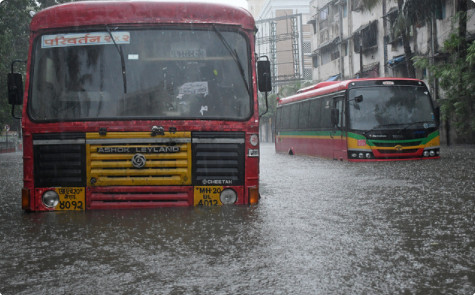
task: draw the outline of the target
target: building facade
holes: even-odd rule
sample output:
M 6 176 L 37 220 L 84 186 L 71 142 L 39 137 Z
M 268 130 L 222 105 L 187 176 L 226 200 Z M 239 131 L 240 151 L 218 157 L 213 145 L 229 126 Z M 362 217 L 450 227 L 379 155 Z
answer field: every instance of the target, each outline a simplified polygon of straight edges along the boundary
M 394 33 L 394 28 L 398 14 L 397 1 L 382 0 L 370 11 L 364 9 L 362 0 L 310 0 L 311 19 L 309 21 L 313 28 L 312 49 L 311 55 L 313 66 L 312 77 L 314 82 L 330 80 L 339 80 L 362 77 L 382 77 L 386 76 L 407 77 L 404 49 L 402 42 L 402 38 Z M 454 28 L 452 18 L 456 13 L 456 0 L 434 0 L 441 3 L 439 10 L 434 12 L 435 17 L 431 23 L 427 24 L 423 23 L 410 29 L 410 44 L 413 55 L 432 56 L 437 56 L 444 43 Z M 475 35 L 475 28 L 474 5 L 470 0 L 467 27 L 469 35 Z M 418 71 L 415 78 L 426 79 L 425 71 Z

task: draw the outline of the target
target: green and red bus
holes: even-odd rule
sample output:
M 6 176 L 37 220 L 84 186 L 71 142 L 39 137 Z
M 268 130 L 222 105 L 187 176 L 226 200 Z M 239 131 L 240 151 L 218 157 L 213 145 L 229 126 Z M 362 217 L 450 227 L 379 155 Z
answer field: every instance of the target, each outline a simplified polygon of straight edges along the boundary
M 250 13 L 242 8 L 219 4 L 181 2 L 125 1 L 89 1 L 57 5 L 38 12 L 31 20 L 30 44 L 24 92 L 22 74 L 9 73 L 9 101 L 13 106 L 23 104 L 22 114 L 24 182 L 22 193 L 23 210 L 31 211 L 146 208 L 176 206 L 210 206 L 226 204 L 256 204 L 259 198 L 259 122 L 257 90 L 270 89 L 269 65 L 255 56 L 255 23 Z M 256 68 L 262 69 L 262 80 L 258 80 Z
M 327 81 L 301 89 L 294 95 L 278 100 L 276 116 L 276 129 L 275 148 L 277 152 L 315 156 L 338 160 L 359 161 L 388 161 L 440 158 L 439 111 L 434 105 L 427 87 L 421 80 L 400 78 L 374 78 L 372 79 L 357 79 L 342 81 Z

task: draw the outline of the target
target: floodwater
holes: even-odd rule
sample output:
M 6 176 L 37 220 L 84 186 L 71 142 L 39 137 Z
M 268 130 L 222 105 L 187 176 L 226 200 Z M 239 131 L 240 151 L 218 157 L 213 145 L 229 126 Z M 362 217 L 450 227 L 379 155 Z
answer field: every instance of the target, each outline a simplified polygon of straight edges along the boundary
M 205 208 L 173 208 L 138 210 L 47 213 L 23 213 L 20 198 L 22 165 L 20 154 L 0 154 L 0 233 L 0 294 L 9 294 L 470 294 L 475 294 L 475 147 L 443 147 L 441 160 L 370 163 L 349 163 L 313 158 L 275 154 L 272 144 L 261 146 L 261 203 L 256 206 Z

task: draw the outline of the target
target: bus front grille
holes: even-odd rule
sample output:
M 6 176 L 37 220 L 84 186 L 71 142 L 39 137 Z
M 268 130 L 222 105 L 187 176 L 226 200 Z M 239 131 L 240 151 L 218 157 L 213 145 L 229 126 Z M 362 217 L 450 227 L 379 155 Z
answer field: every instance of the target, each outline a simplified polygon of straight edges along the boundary
M 34 162 L 34 181 L 36 187 L 57 187 L 62 186 L 67 187 L 84 186 L 86 181 L 85 154 L 84 144 L 74 144 L 77 143 L 84 143 L 84 134 L 75 134 L 66 133 L 62 134 L 36 134 L 33 136 Z
M 240 132 L 198 132 L 193 134 L 193 184 L 198 186 L 203 185 L 240 185 L 244 184 L 244 162 L 245 158 L 244 153 L 244 144 L 245 142 L 244 133 Z
M 417 149 L 405 149 L 398 151 L 400 150 L 385 150 L 379 149 L 378 152 L 382 154 L 400 154 L 415 153 L 419 150 Z
M 401 146 L 406 147 L 417 146 L 421 144 L 421 140 L 416 140 L 416 141 L 398 142 L 386 141 L 388 142 L 382 141 L 369 141 L 376 147 L 394 147 L 398 145 Z
M 123 133 L 111 138 L 99 139 L 87 138 L 88 168 L 88 185 L 96 187 L 105 186 L 144 186 L 167 185 L 191 185 L 191 147 L 190 138 L 170 138 L 165 136 L 160 138 L 153 138 L 146 134 L 130 134 Z

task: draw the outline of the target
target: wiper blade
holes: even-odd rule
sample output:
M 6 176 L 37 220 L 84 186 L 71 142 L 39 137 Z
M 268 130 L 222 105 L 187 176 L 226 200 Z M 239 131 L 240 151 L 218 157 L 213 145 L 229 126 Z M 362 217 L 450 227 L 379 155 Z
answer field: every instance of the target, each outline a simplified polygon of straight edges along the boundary
M 233 50 L 229 43 L 227 41 L 222 34 L 214 24 L 213 28 L 222 43 L 228 51 L 232 57 L 238 67 L 242 80 L 249 95 L 250 97 L 251 95 L 251 91 L 247 81 L 246 80 L 246 76 L 241 62 L 235 49 Z
M 124 55 L 122 49 L 116 42 L 111 32 L 109 27 L 106 24 L 106 29 L 112 41 L 120 56 L 121 64 L 122 75 L 123 79 L 123 83 L 124 93 L 127 93 L 127 81 L 126 72 Z
M 381 124 L 383 125 L 378 125 L 370 129 L 363 132 L 363 135 L 365 135 L 369 133 L 378 129 L 380 129 L 384 127 L 399 125 L 401 124 Z
M 426 121 L 415 121 L 417 122 L 413 122 L 405 124 L 404 128 L 401 128 L 399 131 L 400 133 L 406 130 L 410 127 L 414 125 L 421 124 L 432 124 L 436 125 L 435 124 L 434 122 Z

